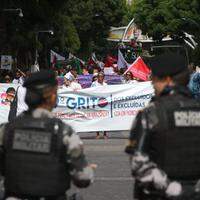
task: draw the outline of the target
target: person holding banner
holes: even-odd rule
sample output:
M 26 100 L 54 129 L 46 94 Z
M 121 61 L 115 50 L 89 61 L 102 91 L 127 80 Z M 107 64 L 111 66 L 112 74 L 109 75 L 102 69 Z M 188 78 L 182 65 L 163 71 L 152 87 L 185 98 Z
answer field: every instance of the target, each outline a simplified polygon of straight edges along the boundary
M 135 179 L 134 198 L 141 200 L 171 199 L 178 198 L 182 199 L 189 194 L 200 197 L 199 189 L 195 191 L 194 183 L 200 178 L 200 122 L 200 102 L 193 99 L 191 93 L 187 87 L 189 80 L 189 73 L 187 65 L 187 54 L 185 48 L 181 46 L 170 46 L 165 47 L 154 47 L 152 53 L 150 64 L 152 71 L 152 81 L 156 95 L 147 108 L 140 112 L 138 114 L 130 132 L 129 144 L 125 150 L 130 156 L 132 173 Z M 172 184 L 170 188 L 170 180 L 180 181 Z
M 126 72 L 125 76 L 123 77 L 125 77 L 124 82 L 126 84 L 128 84 L 137 83 L 138 81 L 134 79 L 133 75 L 131 71 L 127 71 L 129 72 Z
M 65 87 L 74 91 L 81 90 L 82 88 L 82 87 L 78 82 L 77 80 L 73 78 L 69 79 L 68 80 L 65 76 L 64 79 L 64 85 Z
M 103 72 L 99 72 L 97 76 L 97 80 L 92 83 L 91 87 L 104 86 L 108 84 L 104 81 L 104 79 L 105 76 Z
M 17 98 L 16 96 L 17 100 L 17 111 L 16 116 L 20 115 L 22 112 L 23 114 L 23 112 L 28 110 L 28 107 L 25 101 L 26 92 L 26 88 L 22 86 L 19 86 L 17 90 L 17 94 L 16 92 Z
M 92 83 L 91 87 L 97 87 L 102 86 L 100 87 L 107 85 L 107 84 L 104 80 L 105 75 L 104 74 L 103 72 L 99 72 L 97 75 L 97 80 L 93 82 Z M 108 139 L 107 132 L 105 131 L 104 130 L 103 135 L 104 139 Z M 100 139 L 100 132 L 97 132 L 96 135 L 96 139 Z

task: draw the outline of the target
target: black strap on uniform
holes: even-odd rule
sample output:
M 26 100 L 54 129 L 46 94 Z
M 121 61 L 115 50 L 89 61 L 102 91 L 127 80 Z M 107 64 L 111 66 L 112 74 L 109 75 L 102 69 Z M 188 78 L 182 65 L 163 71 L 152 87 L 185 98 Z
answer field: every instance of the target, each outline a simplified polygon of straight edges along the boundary
M 145 142 L 146 139 L 148 134 L 148 125 L 147 114 L 147 110 L 144 110 L 142 113 L 141 119 L 142 127 L 142 134 L 140 140 L 138 142 L 137 151 L 139 152 L 143 152 L 144 149 L 143 149 Z
M 20 86 L 18 86 L 16 91 L 15 96 L 13 100 L 10 105 L 10 109 L 8 117 L 8 121 L 10 122 L 10 121 L 14 120 L 17 115 L 17 111 L 18 97 L 18 90 Z

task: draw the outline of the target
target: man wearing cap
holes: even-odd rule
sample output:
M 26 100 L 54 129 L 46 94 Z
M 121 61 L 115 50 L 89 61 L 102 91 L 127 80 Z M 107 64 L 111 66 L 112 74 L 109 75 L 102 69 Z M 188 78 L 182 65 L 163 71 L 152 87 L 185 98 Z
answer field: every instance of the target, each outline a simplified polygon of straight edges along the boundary
M 155 54 L 153 53 L 150 64 L 152 71 L 152 81 L 155 91 L 155 97 L 144 111 L 139 112 L 133 124 L 130 134 L 130 139 L 125 151 L 130 155 L 132 173 L 135 179 L 135 184 L 134 195 L 136 199 L 170 199 L 182 195 L 184 196 L 188 188 L 194 188 L 194 183 L 200 176 L 200 103 L 193 99 L 187 87 L 189 79 L 189 73 L 186 60 L 187 57 L 184 48 L 180 47 L 172 47 L 168 49 L 167 53 L 161 48 L 155 49 Z M 170 184 L 173 179 L 178 181 Z
M 0 169 L 1 173 L 4 177 L 5 197 L 14 197 L 22 199 L 32 199 L 36 200 L 42 198 L 46 200 L 66 200 L 65 193 L 70 187 L 71 179 L 77 187 L 85 187 L 89 186 L 93 179 L 93 171 L 94 165 L 88 165 L 83 152 L 83 144 L 78 135 L 74 132 L 72 128 L 61 121 L 53 117 L 51 111 L 55 106 L 57 98 L 57 83 L 54 72 L 50 71 L 41 71 L 33 74 L 25 81 L 24 86 L 27 90 L 25 100 L 29 108 L 29 109 L 7 124 L 1 125 L 0 130 Z

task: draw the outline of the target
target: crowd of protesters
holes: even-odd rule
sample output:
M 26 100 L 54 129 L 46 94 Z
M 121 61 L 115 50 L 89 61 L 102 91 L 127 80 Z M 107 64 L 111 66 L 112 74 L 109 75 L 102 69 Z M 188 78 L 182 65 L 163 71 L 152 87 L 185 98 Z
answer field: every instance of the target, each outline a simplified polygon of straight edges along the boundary
M 80 59 L 74 58 L 67 63 L 61 63 L 52 65 L 51 67 L 55 72 L 58 78 L 58 84 L 61 89 L 68 89 L 74 91 L 80 90 L 86 87 L 90 87 L 105 86 L 109 84 L 105 78 L 105 75 L 114 75 L 120 77 L 120 84 L 132 84 L 143 81 L 137 77 L 130 71 L 126 71 L 125 72 L 126 68 L 118 68 L 117 63 L 117 58 L 108 55 L 104 63 L 90 58 L 87 63 L 82 62 Z M 10 83 L 22 85 L 19 89 L 18 93 L 20 93 L 19 98 L 19 103 L 21 98 L 23 103 L 23 98 L 26 92 L 22 87 L 23 83 L 27 77 L 29 77 L 31 73 L 31 69 L 23 70 L 25 69 L 17 68 L 13 71 L 4 70 L 0 69 L 0 83 Z M 200 99 L 200 68 L 191 63 L 189 66 L 189 69 L 191 74 L 190 81 L 188 86 L 191 92 L 194 97 Z M 88 86 L 83 86 L 78 77 L 81 75 L 83 77 L 87 76 L 91 76 L 91 82 Z M 148 80 L 149 82 L 151 79 L 151 75 L 149 75 Z M 22 105 L 23 109 L 25 109 L 26 105 Z M 10 95 L 13 92 L 8 91 Z M 106 136 L 106 133 L 103 135 Z M 14 96 L 13 94 L 10 96 Z M 18 111 L 19 113 L 22 111 Z M 99 136 L 99 134 L 96 135 Z
M 80 90 L 83 88 L 78 79 L 79 75 L 92 77 L 91 83 L 89 87 L 97 87 L 109 85 L 108 84 L 105 79 L 105 75 L 106 71 L 110 72 L 112 73 L 108 75 L 115 75 L 123 77 L 121 83 L 127 84 L 134 83 L 140 80 L 133 76 L 131 72 L 124 73 L 125 69 L 123 70 L 118 70 L 115 63 L 111 63 L 114 61 L 110 61 L 110 68 L 108 62 L 105 70 L 98 65 L 90 62 L 88 66 L 82 65 L 80 70 L 76 65 L 72 65 L 52 66 L 51 69 L 53 69 L 58 78 L 58 82 L 62 80 L 59 84 L 59 89 L 67 89 L 75 91 Z M 14 72 L 5 70 L 1 70 L 1 74 L 0 81 L 2 83 L 6 83 L 11 84 L 11 83 L 20 85 L 16 91 L 12 89 L 12 85 L 9 89 L 8 94 L 8 98 L 9 102 L 13 101 L 15 94 L 17 98 L 17 115 L 21 114 L 24 111 L 28 109 L 27 105 L 26 105 L 24 100 L 25 98 L 26 90 L 23 86 L 25 79 L 30 76 L 31 72 L 28 70 L 19 69 L 17 68 Z M 101 137 L 100 132 L 96 132 L 96 138 L 98 139 Z M 103 136 L 106 140 L 108 137 L 107 132 L 103 132 Z
M 83 66 L 81 69 L 81 73 L 77 71 L 79 71 L 76 66 L 68 65 L 67 66 L 59 67 L 60 68 L 54 67 L 53 69 L 58 77 L 62 77 L 63 79 L 62 83 L 60 84 L 63 88 L 67 88 L 73 90 L 78 90 L 82 89 L 82 87 L 81 83 L 79 83 L 78 79 L 78 75 L 86 76 L 91 75 L 92 77 L 92 82 L 90 86 L 88 87 L 92 87 L 103 86 L 107 85 L 105 78 L 104 80 L 105 74 L 105 72 L 100 67 L 94 66 Z M 23 71 L 17 68 L 14 72 L 12 71 L 4 70 L 0 70 L 0 83 L 8 83 L 19 84 L 23 85 L 25 78 L 29 77 L 31 73 L 30 70 L 25 70 Z M 192 93 L 195 98 L 200 98 L 200 69 L 199 67 L 194 65 L 195 64 L 191 64 L 190 63 L 189 68 L 191 75 L 190 82 L 188 86 Z M 112 65 L 112 71 L 113 71 L 112 75 L 117 75 L 121 77 L 122 78 L 122 82 L 120 83 L 127 84 L 131 84 L 143 81 L 133 75 L 131 71 L 124 73 L 124 70 L 117 70 L 117 66 L 116 68 L 114 64 L 114 68 Z M 149 80 L 151 80 L 151 77 L 149 77 Z
M 92 77 L 92 82 L 91 87 L 102 86 L 108 85 L 107 84 L 104 78 L 105 74 L 104 71 L 100 70 L 96 68 L 95 67 L 91 74 L 91 72 L 89 72 L 87 67 L 84 67 L 81 74 L 78 74 L 76 68 L 71 66 L 68 66 L 66 70 L 66 68 L 57 69 L 55 68 L 54 70 L 58 77 L 62 77 L 64 81 L 60 84 L 64 87 L 66 87 L 73 90 L 78 90 L 83 89 L 81 85 L 78 81 L 78 75 L 82 75 L 84 76 L 91 75 Z M 29 77 L 31 71 L 27 71 L 23 72 L 22 70 L 18 69 L 14 72 L 13 72 L 5 70 L 1 70 L 0 83 L 8 83 L 19 84 L 23 85 L 23 83 L 26 77 Z M 122 83 L 134 83 L 142 80 L 140 80 L 133 76 L 132 72 L 128 72 L 124 75 L 120 73 L 118 74 L 111 74 L 114 75 L 118 75 L 122 77 Z
M 89 75 L 92 76 L 92 82 L 90 87 L 97 87 L 104 86 L 108 85 L 105 80 L 105 75 L 104 71 L 100 67 L 94 66 L 90 67 L 83 66 L 80 73 L 76 66 L 68 65 L 61 67 L 53 67 L 53 71 L 54 70 L 58 78 L 62 78 L 62 83 L 58 85 L 62 89 L 68 89 L 74 91 L 81 90 L 82 86 L 79 82 L 78 75 L 87 76 Z M 27 105 L 26 105 L 24 100 L 25 98 L 26 90 L 23 86 L 25 79 L 30 76 L 31 73 L 30 70 L 23 71 L 17 68 L 17 69 L 14 73 L 10 71 L 2 70 L 1 71 L 0 83 L 6 83 L 11 84 L 11 83 L 20 85 L 16 92 L 13 87 L 9 87 L 6 93 L 7 95 L 5 103 L 11 103 L 14 99 L 15 96 L 17 96 L 17 115 L 28 109 Z M 200 68 L 190 63 L 189 68 L 191 75 L 190 81 L 188 86 L 194 98 L 200 99 Z M 121 84 L 132 84 L 143 81 L 133 75 L 132 71 L 123 72 L 125 71 L 118 71 L 116 67 L 113 67 L 113 75 L 117 75 L 122 77 L 122 81 Z M 96 132 L 96 138 L 98 139 L 101 137 L 100 132 Z M 106 140 L 108 137 L 107 132 L 103 132 L 103 136 Z M 150 76 L 148 80 L 152 80 Z
M 98 60 L 94 52 L 91 56 L 86 63 L 74 56 L 70 57 L 64 62 L 60 62 L 54 55 L 51 59 L 53 63 L 51 63 L 51 67 L 59 77 L 66 77 L 63 83 L 66 87 L 71 88 L 76 90 L 81 89 L 80 85 L 73 83 L 77 83 L 77 75 L 93 75 L 93 82 L 91 86 L 93 87 L 98 85 L 97 77 L 99 73 L 107 75 L 117 75 L 122 76 L 122 83 L 133 83 L 137 81 L 141 81 L 130 72 L 124 74 L 126 68 L 122 68 L 117 66 L 118 60 L 118 50 L 120 49 L 121 52 L 123 52 L 124 57 L 129 63 L 133 63 L 137 58 L 136 53 L 133 55 L 129 52 L 136 52 L 137 47 L 134 42 L 131 41 L 128 45 L 125 46 L 120 43 L 113 49 L 112 53 L 108 53 L 104 59 L 100 58 Z M 0 83 L 12 83 L 23 84 L 25 77 L 30 76 L 30 71 L 34 71 L 31 69 L 18 68 L 14 71 L 0 70 Z M 107 83 L 104 81 L 103 86 Z

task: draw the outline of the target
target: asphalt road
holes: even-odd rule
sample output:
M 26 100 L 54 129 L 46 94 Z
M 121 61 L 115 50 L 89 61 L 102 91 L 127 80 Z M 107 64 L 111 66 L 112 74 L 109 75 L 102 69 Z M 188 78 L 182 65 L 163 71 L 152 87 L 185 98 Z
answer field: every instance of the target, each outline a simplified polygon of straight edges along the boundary
M 132 195 L 133 181 L 130 174 L 129 162 L 128 157 L 124 152 L 124 148 L 127 140 L 125 139 L 116 139 L 119 137 L 112 137 L 112 139 L 105 140 L 103 139 L 98 140 L 94 139 L 84 139 L 85 149 L 86 154 L 88 159 L 90 163 L 94 163 L 98 165 L 96 172 L 95 178 L 95 182 L 87 189 L 79 190 L 79 193 L 83 196 L 84 200 L 132 200 Z

